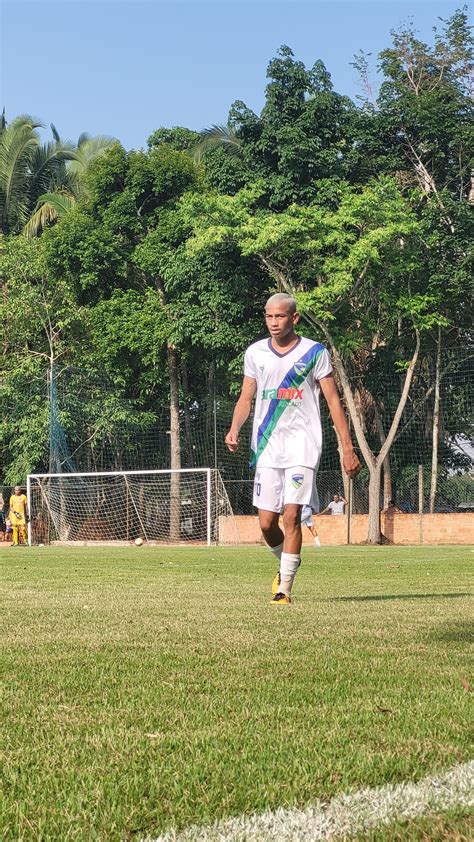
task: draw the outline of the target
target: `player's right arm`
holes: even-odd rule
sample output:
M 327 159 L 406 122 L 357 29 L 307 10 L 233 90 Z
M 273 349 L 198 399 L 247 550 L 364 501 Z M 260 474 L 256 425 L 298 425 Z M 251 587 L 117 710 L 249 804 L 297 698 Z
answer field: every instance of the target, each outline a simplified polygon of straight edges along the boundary
M 231 452 L 235 452 L 238 448 L 239 440 L 238 440 L 240 429 L 248 418 L 250 414 L 257 387 L 257 383 L 255 379 L 244 375 L 241 393 L 235 407 L 230 429 L 225 438 L 225 442 L 228 448 Z

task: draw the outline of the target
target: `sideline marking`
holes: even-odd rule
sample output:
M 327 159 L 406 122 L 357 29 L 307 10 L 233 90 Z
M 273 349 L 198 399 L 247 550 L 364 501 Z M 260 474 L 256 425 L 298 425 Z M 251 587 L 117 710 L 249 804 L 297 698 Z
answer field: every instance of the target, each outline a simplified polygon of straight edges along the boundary
M 440 813 L 455 807 L 474 807 L 474 760 L 463 764 L 457 765 L 438 777 L 427 777 L 415 783 L 405 783 L 365 789 L 337 796 L 325 805 L 319 801 L 303 810 L 279 808 L 274 812 L 241 816 L 216 822 L 209 826 L 192 826 L 180 832 L 170 831 L 158 837 L 147 836 L 142 842 L 270 842 L 276 840 L 284 842 L 313 842 L 330 839 L 336 836 L 353 835 L 401 820 Z

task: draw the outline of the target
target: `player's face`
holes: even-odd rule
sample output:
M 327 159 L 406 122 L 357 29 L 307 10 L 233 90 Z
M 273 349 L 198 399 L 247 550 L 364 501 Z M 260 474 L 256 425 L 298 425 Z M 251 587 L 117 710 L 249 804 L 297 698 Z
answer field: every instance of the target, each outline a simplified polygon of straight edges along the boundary
M 14 491 L 15 495 L 19 496 L 21 492 L 21 488 L 19 486 L 15 486 Z
M 266 306 L 265 313 L 265 319 L 268 330 L 271 336 L 279 340 L 286 338 L 294 332 L 294 328 L 299 320 L 299 313 L 292 314 L 289 309 L 285 304 L 274 304 Z

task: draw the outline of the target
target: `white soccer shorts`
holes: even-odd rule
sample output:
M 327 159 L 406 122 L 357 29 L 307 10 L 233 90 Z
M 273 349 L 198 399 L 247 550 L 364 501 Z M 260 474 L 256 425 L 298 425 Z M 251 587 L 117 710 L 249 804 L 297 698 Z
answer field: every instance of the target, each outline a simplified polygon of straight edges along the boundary
M 253 504 L 256 508 L 281 513 L 286 504 L 310 505 L 313 509 L 318 509 L 317 494 L 315 487 L 315 470 L 307 467 L 298 466 L 287 468 L 257 467 L 254 483 Z

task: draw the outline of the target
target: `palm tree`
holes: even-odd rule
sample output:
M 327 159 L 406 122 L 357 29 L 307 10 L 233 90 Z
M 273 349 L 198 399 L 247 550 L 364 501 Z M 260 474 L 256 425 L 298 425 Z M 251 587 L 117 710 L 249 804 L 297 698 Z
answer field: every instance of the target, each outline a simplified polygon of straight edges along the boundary
M 200 139 L 196 145 L 192 148 L 191 153 L 195 162 L 200 163 L 203 156 L 206 151 L 217 148 L 224 148 L 228 154 L 238 156 L 241 154 L 241 148 L 242 142 L 233 128 L 229 125 L 216 124 L 205 129 L 201 132 Z
M 81 178 L 89 162 L 113 143 L 114 139 L 102 136 L 92 137 L 82 133 L 76 146 L 61 139 L 55 127 L 51 125 L 53 140 L 43 144 L 38 131 L 44 125 L 29 115 L 21 115 L 8 124 L 3 111 L 0 121 L 0 234 L 17 234 L 23 231 L 28 237 L 37 236 L 45 226 L 55 220 L 75 203 L 82 194 Z
M 42 144 L 37 130 L 43 125 L 28 115 L 19 116 L 8 125 L 3 114 L 0 124 L 0 231 L 5 234 L 21 232 L 39 196 L 53 185 L 59 184 L 66 162 L 72 153 L 70 145 L 62 142 L 56 136 L 50 143 Z
M 86 197 L 86 192 L 83 181 L 83 176 L 90 162 L 105 152 L 112 145 L 117 142 L 115 138 L 103 135 L 91 137 L 86 133 L 81 133 L 76 146 L 71 148 L 67 161 L 64 165 L 64 171 L 61 181 L 56 188 L 52 184 L 49 191 L 41 194 L 38 198 L 33 212 L 23 230 L 29 240 L 41 234 L 42 230 L 55 222 L 71 210 L 80 199 Z

